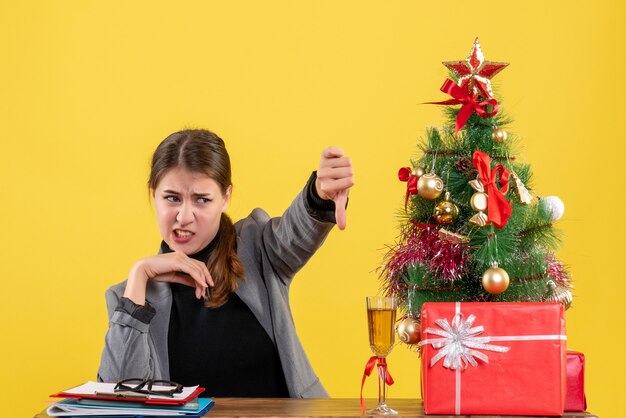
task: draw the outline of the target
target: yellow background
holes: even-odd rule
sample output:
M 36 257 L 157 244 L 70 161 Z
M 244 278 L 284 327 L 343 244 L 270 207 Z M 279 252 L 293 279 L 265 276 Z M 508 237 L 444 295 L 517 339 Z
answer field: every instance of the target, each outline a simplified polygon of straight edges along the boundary
M 466 58 L 475 36 L 479 36 L 487 59 L 513 63 L 493 80 L 507 110 L 516 121 L 508 128 L 524 137 L 523 158 L 534 166 L 536 193 L 559 196 L 567 207 L 560 225 L 564 240 L 558 256 L 570 266 L 576 285 L 575 307 L 568 312 L 568 346 L 586 353 L 589 409 L 603 417 L 625 416 L 624 335 L 624 152 L 624 5 L 618 1 L 437 2 L 411 1 L 239 1 L 217 2 L 93 1 L 37 2 L 4 0 L 0 5 L 0 276 L 2 280 L 0 370 L 2 414 L 8 416 L 30 416 L 45 407 L 49 393 L 95 378 L 106 325 L 104 289 L 123 279 L 134 261 L 158 250 L 159 235 L 145 185 L 151 152 L 167 134 L 185 127 L 207 127 L 226 139 L 234 166 L 234 198 L 228 213 L 237 220 L 258 205 L 279 216 L 316 167 L 320 151 L 329 144 L 341 145 L 354 160 L 357 184 L 351 192 L 347 231 L 335 231 L 293 284 L 291 301 L 300 336 L 318 374 L 333 397 L 357 397 L 364 364 L 369 356 L 364 296 L 377 293 L 380 286 L 376 272 L 386 246 L 395 240 L 405 186 L 396 179 L 396 170 L 418 155 L 415 145 L 427 126 L 442 124 L 441 108 L 419 103 L 447 98 L 438 90 L 447 74 L 440 61 Z M 390 397 L 419 397 L 418 356 L 399 345 L 388 359 L 395 381 Z M 366 382 L 366 395 L 375 396 L 375 379 Z

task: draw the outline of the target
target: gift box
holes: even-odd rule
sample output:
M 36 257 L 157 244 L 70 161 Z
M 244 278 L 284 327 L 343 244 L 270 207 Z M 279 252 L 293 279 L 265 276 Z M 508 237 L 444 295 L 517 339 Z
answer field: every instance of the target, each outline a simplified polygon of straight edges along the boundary
M 567 350 L 566 370 L 567 382 L 567 387 L 565 405 L 565 411 L 572 412 L 586 411 L 587 407 L 584 389 L 584 371 L 585 361 L 584 354 L 582 353 L 571 350 Z
M 421 315 L 422 339 L 420 343 L 422 366 L 422 395 L 425 414 L 536 415 L 563 415 L 566 390 L 566 361 L 564 308 L 561 304 L 555 303 L 424 303 Z

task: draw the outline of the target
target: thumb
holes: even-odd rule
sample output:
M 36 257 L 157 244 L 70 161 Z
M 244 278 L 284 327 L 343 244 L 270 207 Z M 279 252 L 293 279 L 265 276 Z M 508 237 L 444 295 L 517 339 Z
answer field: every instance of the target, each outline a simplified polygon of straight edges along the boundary
M 349 190 L 350 189 L 345 189 L 338 192 L 333 200 L 335 203 L 335 217 L 337 225 L 340 230 L 344 230 L 346 226 L 346 206 Z

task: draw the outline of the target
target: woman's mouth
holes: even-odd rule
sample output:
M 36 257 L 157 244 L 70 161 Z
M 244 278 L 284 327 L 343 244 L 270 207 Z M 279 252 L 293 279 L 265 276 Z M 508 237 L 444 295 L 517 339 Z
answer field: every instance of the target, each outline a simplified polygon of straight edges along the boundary
M 173 238 L 175 242 L 180 243 L 185 243 L 191 240 L 194 234 L 193 232 L 179 229 L 175 229 L 173 232 Z

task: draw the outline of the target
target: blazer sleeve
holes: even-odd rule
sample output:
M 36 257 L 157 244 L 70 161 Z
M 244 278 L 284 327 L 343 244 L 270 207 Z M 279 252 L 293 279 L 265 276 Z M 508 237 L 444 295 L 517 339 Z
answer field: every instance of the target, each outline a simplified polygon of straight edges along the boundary
M 117 285 L 107 290 L 105 296 L 109 321 L 109 327 L 105 337 L 105 343 L 98 373 L 98 380 L 105 382 L 116 382 L 128 378 L 148 378 L 165 379 L 169 377 L 160 375 L 155 347 L 149 334 L 150 324 L 142 322 L 123 310 L 118 309 L 123 291 L 117 288 L 121 285 Z
M 245 230 L 253 227 L 260 243 L 260 250 L 264 259 L 271 264 L 272 269 L 285 285 L 289 285 L 295 275 L 307 262 L 322 244 L 334 225 L 334 205 L 332 210 L 315 205 L 307 198 L 307 194 L 316 177 L 314 172 L 304 189 L 280 217 L 270 218 L 262 209 L 255 209 L 242 227 L 242 241 L 245 242 Z M 251 220 L 254 225 L 249 225 Z

